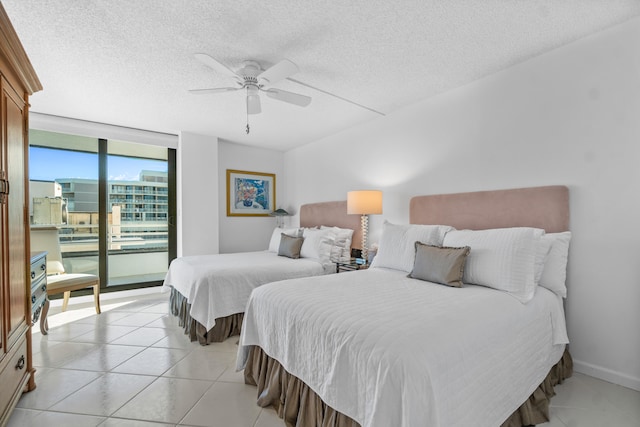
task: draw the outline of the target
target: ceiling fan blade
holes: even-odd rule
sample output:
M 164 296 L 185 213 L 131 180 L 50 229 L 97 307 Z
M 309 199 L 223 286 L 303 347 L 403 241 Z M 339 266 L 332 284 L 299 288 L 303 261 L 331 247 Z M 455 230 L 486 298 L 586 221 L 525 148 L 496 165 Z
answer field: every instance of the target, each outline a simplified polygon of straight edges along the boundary
M 195 58 L 204 64 L 216 71 L 222 74 L 232 77 L 237 80 L 242 81 L 242 79 L 240 76 L 225 65 L 217 61 L 217 60 L 206 54 L 199 53 L 194 54 Z
M 275 89 L 269 89 L 265 91 L 269 97 L 292 104 L 304 107 L 308 106 L 313 98 L 307 96 L 274 88 Z
M 194 94 L 211 94 L 227 92 L 240 90 L 242 88 L 238 87 L 239 88 L 231 87 L 222 87 L 220 88 L 196 89 L 189 90 L 189 93 Z
M 298 66 L 292 62 L 286 59 L 284 59 L 279 62 L 273 66 L 263 72 L 257 76 L 258 82 L 262 85 L 271 85 L 294 74 L 298 72 L 299 70 Z
M 257 114 L 261 113 L 261 104 L 259 95 L 255 94 L 249 94 L 251 95 L 247 95 L 247 113 L 250 114 Z

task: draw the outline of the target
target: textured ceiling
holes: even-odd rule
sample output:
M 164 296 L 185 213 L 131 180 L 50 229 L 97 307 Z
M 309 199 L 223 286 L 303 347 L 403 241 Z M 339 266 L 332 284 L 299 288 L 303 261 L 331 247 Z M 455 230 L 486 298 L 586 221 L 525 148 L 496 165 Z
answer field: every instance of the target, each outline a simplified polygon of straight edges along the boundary
M 470 82 L 639 15 L 639 0 L 395 0 L 324 0 L 308 1 L 272 0 L 134 0 L 2 0 L 45 89 L 31 97 L 32 111 L 48 114 L 175 134 L 183 131 L 216 136 L 229 141 L 282 150 L 293 148 Z M 242 91 L 200 96 L 187 93 L 188 89 L 233 85 L 231 79 L 213 71 L 194 59 L 194 53 L 206 53 L 235 70 L 247 59 L 257 60 L 266 68 L 285 58 L 297 63 L 301 72 L 273 86 L 313 97 L 312 104 L 304 109 L 262 96 L 262 114 L 250 116 L 251 134 L 245 135 L 245 100 Z

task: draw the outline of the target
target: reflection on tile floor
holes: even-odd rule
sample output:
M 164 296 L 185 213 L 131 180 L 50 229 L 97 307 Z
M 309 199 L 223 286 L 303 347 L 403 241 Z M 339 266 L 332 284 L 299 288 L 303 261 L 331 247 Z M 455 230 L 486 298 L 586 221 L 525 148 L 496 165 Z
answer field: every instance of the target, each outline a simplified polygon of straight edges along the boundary
M 155 293 L 107 300 L 102 305 L 103 313 L 96 316 L 91 304 L 72 304 L 65 314 L 54 306 L 50 315 L 50 333 L 44 337 L 34 328 L 33 347 L 37 389 L 22 396 L 9 422 L 9 427 L 46 426 L 155 427 L 172 426 L 283 427 L 284 423 L 272 409 L 262 409 L 256 405 L 256 387 L 244 385 L 242 374 L 234 371 L 237 337 L 204 347 L 188 341 L 174 317 L 168 314 L 168 294 Z M 620 427 L 640 427 L 640 393 L 575 372 L 573 377 L 556 387 L 557 395 L 552 399 L 551 421 L 540 426 L 549 427 L 599 427 L 605 425 Z

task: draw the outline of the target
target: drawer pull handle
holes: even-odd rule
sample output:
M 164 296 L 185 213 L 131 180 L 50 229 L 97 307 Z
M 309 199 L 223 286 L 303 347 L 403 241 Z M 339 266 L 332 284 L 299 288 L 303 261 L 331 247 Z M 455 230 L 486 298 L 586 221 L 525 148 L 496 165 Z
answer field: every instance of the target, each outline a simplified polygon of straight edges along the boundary
M 43 285 L 42 288 L 42 292 L 46 292 L 46 285 Z
M 36 297 L 34 294 L 31 298 L 32 303 L 35 303 L 36 301 Z
M 42 264 L 40 268 L 43 272 L 44 271 L 46 270 L 46 264 Z
M 25 364 L 25 359 L 24 355 L 21 355 L 20 359 L 19 359 L 17 364 L 15 368 L 21 370 L 24 368 Z
M 36 275 L 36 274 L 33 270 L 31 273 L 31 279 L 34 279 Z

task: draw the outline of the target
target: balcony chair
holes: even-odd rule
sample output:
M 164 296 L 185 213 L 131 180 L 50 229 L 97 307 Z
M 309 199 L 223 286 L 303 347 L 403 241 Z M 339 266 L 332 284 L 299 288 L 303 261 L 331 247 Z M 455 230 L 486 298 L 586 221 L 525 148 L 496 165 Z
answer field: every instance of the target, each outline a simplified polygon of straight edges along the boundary
M 77 273 L 66 273 L 64 267 L 57 228 L 43 228 L 31 229 L 30 239 L 32 251 L 47 251 L 47 295 L 64 293 L 62 309 L 63 313 L 67 308 L 71 291 L 92 287 L 93 289 L 95 307 L 97 315 L 101 313 L 100 304 L 100 282 L 99 277 L 93 274 Z M 42 315 L 46 317 L 48 309 L 48 298 Z

